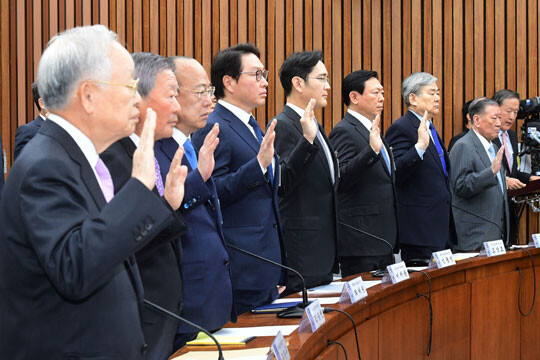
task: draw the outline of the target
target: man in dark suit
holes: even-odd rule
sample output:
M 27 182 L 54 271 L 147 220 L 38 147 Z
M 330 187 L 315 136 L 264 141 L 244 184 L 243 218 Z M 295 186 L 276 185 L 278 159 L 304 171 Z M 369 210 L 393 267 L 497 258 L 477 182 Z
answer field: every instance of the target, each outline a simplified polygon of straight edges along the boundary
M 178 93 L 178 85 L 174 74 L 170 66 L 162 56 L 149 53 L 132 53 L 135 66 L 135 77 L 139 79 L 139 91 L 141 98 L 139 121 L 135 128 L 135 132 L 128 137 L 122 139 L 110 146 L 101 156 L 111 172 L 117 193 L 126 184 L 130 177 L 134 153 L 139 145 L 142 128 L 155 110 L 156 122 L 154 140 L 172 136 L 172 130 L 177 121 L 176 113 L 181 109 L 175 97 Z M 159 247 L 145 247 L 135 254 L 142 280 L 145 299 L 161 306 L 174 313 L 180 313 L 182 302 L 182 286 L 180 233 L 175 234 L 171 231 L 166 231 L 162 236 L 167 236 L 170 241 L 163 242 Z M 146 307 L 142 314 L 144 335 L 149 346 L 147 359 L 165 359 L 171 355 L 178 321 L 171 317 Z M 164 184 L 168 176 L 162 176 L 156 159 L 156 187 L 154 193 L 158 198 L 165 196 Z
M 342 121 L 334 127 L 329 138 L 338 155 L 342 182 L 338 194 L 339 221 L 345 225 L 338 225 L 339 235 L 338 252 L 340 259 L 342 277 L 377 269 L 383 269 L 394 262 L 392 253 L 399 251 L 394 162 L 390 149 L 380 134 L 380 116 L 383 109 L 384 91 L 375 71 L 359 70 L 351 73 L 344 78 L 342 85 L 343 102 L 349 108 Z M 347 226 L 350 226 L 368 232 L 381 238 L 387 243 L 362 234 Z M 360 164 L 354 169 L 350 169 L 355 160 Z M 346 182 L 344 178 L 352 178 Z
M 386 139 L 390 146 L 394 156 L 396 168 L 396 184 L 398 204 L 398 225 L 402 258 L 406 260 L 411 259 L 429 259 L 433 252 L 449 248 L 455 239 L 455 231 L 450 212 L 451 197 L 447 179 L 450 171 L 448 155 L 443 143 L 432 122 L 433 117 L 439 113 L 440 99 L 436 78 L 428 73 L 413 73 L 402 82 L 402 96 L 408 108 L 407 113 L 392 124 L 386 132 Z
M 500 148 L 503 144 L 506 149 L 503 158 L 502 164 L 506 174 L 506 182 L 508 190 L 514 190 L 524 187 L 529 181 L 538 180 L 540 177 L 524 172 L 518 170 L 518 160 L 517 155 L 519 151 L 518 146 L 518 138 L 516 132 L 512 130 L 519 110 L 519 93 L 504 89 L 504 90 L 497 91 L 492 98 L 499 104 L 501 112 L 501 126 L 498 136 L 491 141 Z M 516 209 L 513 202 L 510 202 L 510 237 L 509 242 L 512 244 L 516 243 L 518 234 L 519 223 L 517 223 Z
M 24 147 L 35 135 L 39 130 L 41 126 L 47 117 L 47 110 L 44 108 L 43 103 L 39 94 L 38 85 L 34 82 L 32 85 L 33 100 L 35 105 L 39 112 L 38 116 L 34 120 L 29 123 L 19 126 L 16 131 L 15 137 L 14 156 L 14 160 L 18 157 Z
M 206 136 L 213 128 L 215 123 L 219 124 L 219 144 L 215 151 L 215 164 L 213 176 L 220 202 L 223 218 L 223 230 L 226 243 L 236 246 L 277 262 L 282 263 L 285 259 L 281 243 L 281 228 L 277 206 L 277 193 L 279 174 L 278 162 L 274 156 L 275 122 L 271 124 L 264 138 L 258 124 L 251 113 L 254 108 L 264 104 L 267 96 L 267 78 L 268 74 L 259 58 L 260 54 L 257 48 L 250 44 L 240 44 L 219 52 L 211 66 L 211 80 L 215 88 L 215 95 L 219 100 L 213 112 L 209 115 L 206 127 L 192 134 L 193 145 L 201 149 Z M 249 256 L 233 249 L 229 249 L 233 282 L 235 308 L 238 314 L 243 313 L 263 304 L 273 301 L 278 295 L 278 284 L 282 278 L 282 272 L 280 268 Z
M 336 191 L 338 184 L 338 167 L 334 152 L 322 128 L 317 124 L 312 109 L 326 107 L 329 88 L 328 73 L 322 61 L 322 52 L 296 52 L 284 61 L 280 69 L 280 79 L 287 98 L 287 103 L 282 112 L 277 116 L 275 147 L 280 160 L 281 178 L 278 192 L 280 213 L 283 219 L 284 239 L 288 265 L 302 274 L 308 288 L 331 282 L 334 270 L 337 271 L 336 244 L 337 240 L 336 219 Z M 286 293 L 292 293 L 302 289 L 301 280 L 294 274 L 289 274 Z
M 0 203 L 0 323 L 2 357 L 9 359 L 90 359 L 145 359 L 146 345 L 141 322 L 143 291 L 137 265 L 132 254 L 149 244 L 162 229 L 174 226 L 178 232 L 185 228 L 184 222 L 173 210 L 179 207 L 183 197 L 183 184 L 187 171 L 176 165 L 167 184 L 172 206 L 167 206 L 151 193 L 156 177 L 153 159 L 153 121 L 147 123 L 142 133 L 140 149 L 134 154 L 132 176 L 118 193 L 114 194 L 111 176 L 99 155 L 108 145 L 134 131 L 140 98 L 136 92 L 137 81 L 133 79 L 133 62 L 129 54 L 118 42 L 116 35 L 100 25 L 90 27 L 74 28 L 54 37 L 41 58 L 38 70 L 38 81 L 44 102 L 52 114 L 12 167 L 6 186 L 6 194 Z
M 463 131 L 451 139 L 448 148 L 448 152 L 449 154 L 451 150 L 457 141 L 463 137 L 465 135 L 466 135 L 472 126 L 472 124 L 468 111 L 470 105 L 473 100 L 469 100 L 464 104 L 462 108 L 463 126 Z
M 499 133 L 501 122 L 501 111 L 498 105 L 494 100 L 486 98 L 480 98 L 473 101 L 470 106 L 469 113 L 473 122 L 473 127 L 471 131 L 456 143 L 450 155 L 452 170 L 451 180 L 452 202 L 455 206 L 453 211 L 458 239 L 456 249 L 463 251 L 479 250 L 485 241 L 501 239 L 508 240 L 508 209 L 504 171 L 501 167 L 504 151 L 503 147 L 499 148 L 492 143 Z M 483 220 L 480 216 L 489 219 L 490 221 Z
M 182 269 L 183 287 L 183 305 L 181 316 L 205 328 L 212 330 L 220 328 L 228 321 L 236 318 L 233 308 L 233 299 L 232 284 L 228 253 L 225 247 L 221 223 L 222 217 L 215 185 L 211 177 L 214 166 L 214 152 L 218 142 L 219 125 L 215 124 L 207 136 L 199 152 L 193 146 L 189 137 L 195 131 L 204 127 L 212 106 L 211 96 L 214 92 L 204 68 L 194 58 L 180 57 L 167 58 L 174 70 L 179 87 L 179 93 L 176 98 L 181 107 L 178 113 L 178 122 L 173 130 L 172 137 L 160 140 L 155 143 L 155 152 L 162 174 L 165 175 L 179 146 L 183 146 L 186 154 L 183 159 L 183 163 L 189 170 L 185 186 L 185 200 L 180 209 L 190 229 L 180 238 L 183 255 Z M 191 327 L 182 323 L 178 327 L 174 348 L 178 348 L 196 337 L 197 331 Z

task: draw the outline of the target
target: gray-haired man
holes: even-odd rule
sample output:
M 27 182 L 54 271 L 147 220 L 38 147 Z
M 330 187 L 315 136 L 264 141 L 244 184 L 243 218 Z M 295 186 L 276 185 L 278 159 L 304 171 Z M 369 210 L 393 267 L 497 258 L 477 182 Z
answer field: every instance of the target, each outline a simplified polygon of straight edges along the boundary
M 386 140 L 390 145 L 394 155 L 396 170 L 396 185 L 398 205 L 398 225 L 403 260 L 431 257 L 431 252 L 442 250 L 450 246 L 455 235 L 450 208 L 451 195 L 447 180 L 450 169 L 447 151 L 432 122 L 433 117 L 439 113 L 440 103 L 439 88 L 435 77 L 427 73 L 413 73 L 402 82 L 402 96 L 408 108 L 407 113 L 392 124 L 386 133 Z
M 132 133 L 137 122 L 139 97 L 137 93 L 133 62 L 129 54 L 118 42 L 117 35 L 100 25 L 69 30 L 54 37 L 41 57 L 38 72 L 39 91 L 50 115 L 32 141 L 28 143 L 11 170 L 0 206 L 0 344 L 3 359 L 83 359 L 145 359 L 146 344 L 141 325 L 142 287 L 138 269 L 132 254 L 149 244 L 164 227 L 173 227 L 178 231 L 185 229 L 185 224 L 171 209 L 182 201 L 186 169 L 178 167 L 169 178 L 168 186 L 169 207 L 151 193 L 156 177 L 153 158 L 153 136 L 154 120 L 148 122 L 142 132 L 140 146 L 134 155 L 130 178 L 119 192 L 113 193 L 112 179 L 99 154 L 115 141 Z

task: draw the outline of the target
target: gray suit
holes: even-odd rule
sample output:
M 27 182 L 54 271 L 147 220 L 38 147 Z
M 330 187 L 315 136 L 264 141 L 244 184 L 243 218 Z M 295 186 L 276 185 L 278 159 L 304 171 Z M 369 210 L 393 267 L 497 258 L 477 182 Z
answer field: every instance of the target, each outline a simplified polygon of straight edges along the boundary
M 501 229 L 504 233 L 504 239 L 508 239 L 509 218 L 504 170 L 502 166 L 500 173 L 503 180 L 504 192 L 502 191 L 496 176 L 492 172 L 490 159 L 477 134 L 470 131 L 457 142 L 450 153 L 450 158 L 452 171 L 450 182 L 452 197 L 453 211 L 458 241 L 456 249 L 464 251 L 469 250 L 474 250 L 482 246 L 483 241 L 495 240 L 502 238 Z M 472 215 L 456 208 L 457 207 L 468 210 Z M 481 218 L 488 218 L 491 222 L 487 221 Z M 497 152 L 498 147 L 494 145 Z

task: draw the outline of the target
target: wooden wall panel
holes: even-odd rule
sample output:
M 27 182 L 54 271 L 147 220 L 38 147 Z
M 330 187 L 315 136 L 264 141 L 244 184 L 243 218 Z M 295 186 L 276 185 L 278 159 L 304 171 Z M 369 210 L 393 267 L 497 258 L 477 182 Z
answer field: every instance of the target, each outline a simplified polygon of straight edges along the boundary
M 17 126 L 32 120 L 36 114 L 31 97 L 31 84 L 35 78 L 41 53 L 52 36 L 76 25 L 102 23 L 118 33 L 120 41 L 131 51 L 151 51 L 167 56 L 175 54 L 196 57 L 209 72 L 213 57 L 221 49 L 240 42 L 251 41 L 261 48 L 262 60 L 270 71 L 267 104 L 255 111 L 261 126 L 265 126 L 283 107 L 285 98 L 279 79 L 278 72 L 283 60 L 296 50 L 322 50 L 331 81 L 331 95 L 326 109 L 316 111 L 316 117 L 328 133 L 340 120 L 344 111 L 341 96 L 341 80 L 351 71 L 364 68 L 376 70 L 385 89 L 385 104 L 382 127 L 384 131 L 406 110 L 400 95 L 401 80 L 412 72 L 427 71 L 438 77 L 441 90 L 441 114 L 434 122 L 446 143 L 462 129 L 461 108 L 464 102 L 478 96 L 490 96 L 500 88 L 515 89 L 524 98 L 540 95 L 539 0 L 241 0 L 6 0 L 1 2 L 0 27 L 0 96 L 1 134 L 10 169 L 14 136 Z M 538 231 L 538 215 L 527 212 L 526 223 L 521 228 L 523 234 Z M 520 121 L 514 128 L 519 131 Z

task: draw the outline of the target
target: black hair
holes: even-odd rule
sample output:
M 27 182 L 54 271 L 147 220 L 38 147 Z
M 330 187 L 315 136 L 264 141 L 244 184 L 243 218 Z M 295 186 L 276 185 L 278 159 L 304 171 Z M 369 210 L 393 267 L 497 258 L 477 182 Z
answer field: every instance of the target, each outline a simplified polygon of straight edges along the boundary
M 493 99 L 484 97 L 480 97 L 472 101 L 469 107 L 468 113 L 469 113 L 472 122 L 473 120 L 474 115 L 480 115 L 484 113 L 486 108 L 489 106 L 499 106 L 497 102 Z
M 473 100 L 468 100 L 470 101 L 465 102 L 462 108 L 463 124 L 463 131 L 464 131 L 468 130 L 467 125 L 469 121 L 467 117 L 467 116 L 469 113 L 469 108 Z M 469 115 L 471 119 L 471 126 L 472 124 L 472 117 Z
M 349 95 L 351 91 L 356 91 L 362 95 L 365 89 L 365 84 L 369 79 L 374 78 L 378 79 L 378 75 L 376 71 L 366 70 L 358 70 L 353 72 L 352 72 L 345 77 L 342 84 L 342 97 L 343 103 L 348 107 L 350 103 L 350 99 Z
M 323 60 L 323 55 L 321 51 L 304 51 L 294 53 L 285 60 L 281 66 L 279 73 L 281 84 L 285 91 L 285 95 L 289 96 L 292 91 L 292 81 L 293 77 L 298 76 L 307 82 L 307 76 L 311 73 L 318 62 Z
M 39 92 L 37 82 L 32 83 L 32 87 L 33 101 L 37 108 L 40 113 L 42 109 L 39 104 L 40 95 Z
M 497 91 L 492 97 L 499 105 L 499 106 L 507 99 L 515 99 L 520 100 L 519 93 L 506 89 L 505 89 Z
M 220 51 L 215 57 L 211 67 L 211 81 L 213 86 L 215 86 L 215 95 L 217 99 L 222 99 L 225 95 L 223 81 L 223 77 L 227 75 L 235 79 L 239 78 L 242 71 L 242 56 L 250 53 L 260 57 L 260 53 L 257 47 L 250 43 L 242 43 Z

